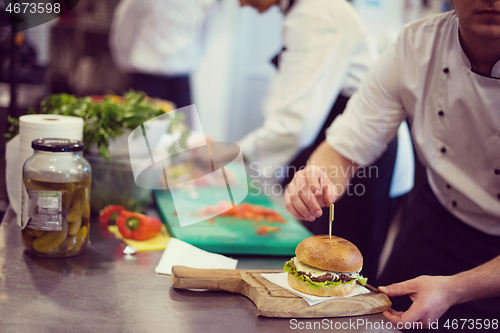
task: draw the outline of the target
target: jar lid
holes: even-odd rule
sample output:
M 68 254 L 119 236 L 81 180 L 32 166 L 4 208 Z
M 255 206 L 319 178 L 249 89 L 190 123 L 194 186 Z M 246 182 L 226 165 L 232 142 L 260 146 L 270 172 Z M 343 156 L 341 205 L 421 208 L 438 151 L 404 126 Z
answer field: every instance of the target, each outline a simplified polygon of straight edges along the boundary
M 81 151 L 85 148 L 83 142 L 76 140 L 65 139 L 51 138 L 41 138 L 32 141 L 32 149 L 37 150 L 51 152 L 68 152 Z

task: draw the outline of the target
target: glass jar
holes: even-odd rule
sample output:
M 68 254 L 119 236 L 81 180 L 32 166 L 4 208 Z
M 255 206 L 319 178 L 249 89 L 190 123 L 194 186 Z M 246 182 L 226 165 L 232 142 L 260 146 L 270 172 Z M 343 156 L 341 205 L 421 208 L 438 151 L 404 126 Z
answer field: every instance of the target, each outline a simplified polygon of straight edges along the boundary
M 23 244 L 27 251 L 41 256 L 56 257 L 64 257 L 76 255 L 82 252 L 88 245 L 90 220 L 90 204 L 91 168 L 89 163 L 83 156 L 84 145 L 81 141 L 62 139 L 43 138 L 32 141 L 34 153 L 25 163 L 23 169 L 22 214 L 21 223 Z

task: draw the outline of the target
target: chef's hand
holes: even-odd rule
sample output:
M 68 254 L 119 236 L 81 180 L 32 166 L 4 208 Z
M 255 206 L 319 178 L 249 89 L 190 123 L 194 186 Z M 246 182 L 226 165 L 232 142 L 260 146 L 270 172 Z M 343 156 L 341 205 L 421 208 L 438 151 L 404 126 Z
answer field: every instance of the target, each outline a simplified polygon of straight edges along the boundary
M 405 323 L 421 322 L 424 328 L 428 328 L 428 326 L 442 316 L 455 302 L 455 295 L 450 287 L 451 284 L 448 276 L 420 276 L 414 279 L 378 288 L 382 292 L 386 293 L 389 297 L 407 295 L 412 299 L 413 303 L 408 310 L 404 312 L 391 309 L 383 313 L 389 321 L 395 325 L 402 323 L 403 329 Z
M 296 172 L 293 179 L 288 186 L 285 192 L 285 201 L 288 211 L 297 218 L 302 220 L 313 221 L 322 215 L 322 207 L 328 206 L 336 200 L 334 188 L 334 184 L 325 172 L 325 170 L 317 166 L 309 166 L 297 172 Z

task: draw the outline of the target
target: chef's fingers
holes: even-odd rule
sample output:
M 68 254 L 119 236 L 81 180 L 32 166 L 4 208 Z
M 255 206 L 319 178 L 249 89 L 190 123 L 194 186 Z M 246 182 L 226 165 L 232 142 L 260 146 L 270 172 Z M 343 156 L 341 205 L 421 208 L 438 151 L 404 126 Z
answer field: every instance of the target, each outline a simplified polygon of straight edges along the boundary
M 314 217 L 320 217 L 322 214 L 322 210 L 320 204 L 319 204 L 317 199 L 310 187 L 305 184 L 300 184 L 302 185 L 300 189 L 298 189 L 298 193 L 300 198 Z
M 407 329 L 416 327 L 423 328 L 427 328 L 428 324 L 422 320 L 418 314 L 415 317 L 415 313 L 410 312 L 411 306 L 410 309 L 405 312 L 400 311 L 396 311 L 390 308 L 388 311 L 383 312 L 383 315 L 394 325 L 400 329 Z
M 421 323 L 421 328 L 428 328 L 430 323 L 433 318 L 431 313 L 425 308 L 425 304 L 422 302 L 413 302 L 409 309 L 406 311 L 397 311 L 391 308 L 383 313 L 388 320 L 395 325 L 402 322 L 401 328 L 408 328 L 419 327 L 414 323 Z
M 296 173 L 296 178 L 305 178 L 313 196 L 316 196 L 312 207 L 310 207 L 317 217 L 321 216 L 321 212 L 319 211 L 314 203 L 319 203 L 319 208 L 328 206 L 335 201 L 336 197 L 335 191 L 335 187 L 332 181 L 328 176 L 323 168 L 316 166 L 310 166 Z M 306 204 L 309 202 L 310 198 L 307 198 Z
M 413 302 L 409 309 L 402 314 L 401 316 L 401 320 L 406 323 L 412 323 L 421 321 L 422 318 L 424 313 L 423 304 L 420 302 Z
M 384 311 L 383 314 L 392 324 L 397 326 L 397 324 L 401 322 L 401 316 L 403 312 L 396 311 L 391 308 L 387 311 Z
M 288 211 L 295 217 L 300 219 L 304 219 L 303 218 L 302 214 L 298 211 L 297 211 L 293 205 L 291 199 L 291 195 L 293 194 L 289 194 L 288 191 L 291 187 L 290 184 L 285 191 L 285 205 Z
M 300 220 L 307 221 L 311 221 L 311 223 L 314 219 L 314 217 L 309 211 L 309 214 L 305 215 L 304 216 L 301 212 L 305 210 L 306 211 L 307 211 L 307 207 L 301 203 L 300 202 L 293 204 L 292 202 L 287 208 L 290 213 Z
M 298 196 L 300 200 L 297 200 L 297 204 L 300 208 L 303 215 L 306 209 L 307 211 L 306 219 L 310 221 L 314 221 L 316 217 L 321 216 L 322 212 L 321 208 L 308 184 L 304 182 L 300 182 L 299 185 L 300 186 L 297 190 Z
M 383 312 L 383 314 L 387 319 L 393 323 L 396 323 L 400 321 L 401 319 L 400 320 L 401 315 L 405 312 L 401 311 L 397 311 L 391 308 L 388 310 Z
M 310 221 L 314 220 L 314 217 L 310 211 L 307 207 L 303 202 L 299 195 L 297 185 L 297 180 L 294 178 L 287 188 L 285 192 L 285 201 L 286 207 L 291 214 L 300 219 Z
M 304 218 L 301 213 L 296 210 L 291 203 L 289 199 L 285 199 L 286 207 L 289 212 L 295 217 L 301 220 L 304 220 Z
M 321 190 L 319 194 L 320 198 L 320 205 L 323 207 L 328 207 L 337 200 L 338 196 L 337 189 L 335 184 L 329 177 L 326 170 L 318 167 L 316 173 L 317 171 L 318 180 Z
M 322 175 L 321 171 L 318 167 L 314 166 L 310 166 L 298 172 L 300 177 L 305 177 L 306 180 L 314 196 L 315 195 L 320 195 L 322 191 L 322 187 L 320 183 L 320 178 Z
M 322 198 L 324 206 L 327 207 L 329 206 L 336 201 L 337 197 L 337 196 L 335 192 L 335 185 L 329 180 L 331 179 L 326 179 L 323 186 L 323 191 Z
M 302 220 L 310 221 L 314 221 L 315 217 L 313 214 L 299 196 L 295 196 L 291 198 L 291 203 L 294 209 L 299 212 L 301 216 L 299 218 Z
M 378 290 L 386 294 L 391 297 L 398 296 L 408 295 L 409 294 L 415 292 L 415 288 L 413 288 L 414 284 L 413 285 L 413 280 L 403 281 L 405 282 L 396 283 L 386 286 L 382 286 L 378 287 Z
M 392 315 L 400 317 L 404 312 L 405 311 L 398 311 L 391 308 L 387 311 Z

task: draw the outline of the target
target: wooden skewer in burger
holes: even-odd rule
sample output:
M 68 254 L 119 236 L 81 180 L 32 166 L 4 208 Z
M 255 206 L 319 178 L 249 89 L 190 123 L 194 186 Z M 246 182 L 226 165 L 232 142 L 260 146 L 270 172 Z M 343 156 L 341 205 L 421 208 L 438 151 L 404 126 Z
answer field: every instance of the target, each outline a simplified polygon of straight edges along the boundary
M 288 284 L 294 289 L 307 294 L 318 296 L 346 296 L 353 292 L 357 281 L 362 285 L 366 284 L 367 279 L 359 274 L 363 265 L 363 258 L 360 252 L 356 246 L 347 240 L 336 236 L 322 235 L 317 235 L 305 239 L 297 246 L 295 252 L 296 256 L 288 261 L 284 267 L 284 271 L 288 272 Z

